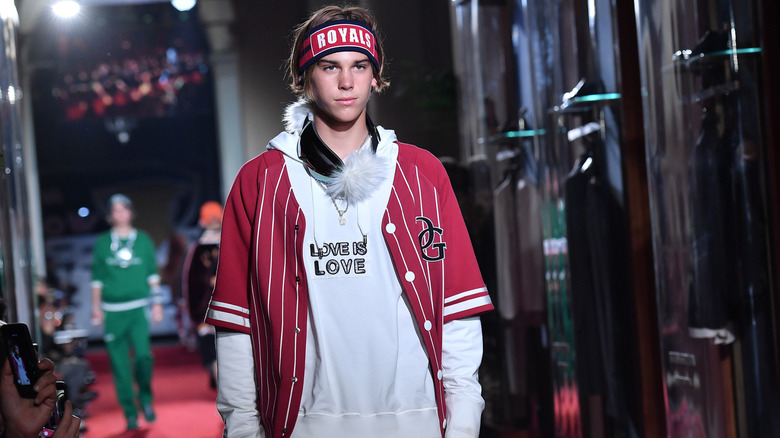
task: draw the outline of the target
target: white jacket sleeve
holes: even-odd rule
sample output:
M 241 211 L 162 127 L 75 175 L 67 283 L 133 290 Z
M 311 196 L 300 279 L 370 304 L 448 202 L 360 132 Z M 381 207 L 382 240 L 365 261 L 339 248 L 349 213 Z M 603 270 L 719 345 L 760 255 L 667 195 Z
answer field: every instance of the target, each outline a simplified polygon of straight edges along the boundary
M 481 363 L 483 351 L 482 331 L 479 316 L 449 321 L 443 325 L 443 348 L 442 352 L 443 382 L 445 392 L 446 418 L 445 438 L 475 438 L 479 436 L 481 421 L 481 414 L 484 408 L 484 401 L 481 395 L 481 387 L 478 381 L 478 369 Z
M 216 343 L 218 372 L 217 373 L 218 392 L 217 397 L 217 408 L 225 424 L 222 438 L 266 438 L 256 407 L 256 384 L 247 384 L 255 381 L 255 370 L 250 335 L 241 333 L 217 330 Z

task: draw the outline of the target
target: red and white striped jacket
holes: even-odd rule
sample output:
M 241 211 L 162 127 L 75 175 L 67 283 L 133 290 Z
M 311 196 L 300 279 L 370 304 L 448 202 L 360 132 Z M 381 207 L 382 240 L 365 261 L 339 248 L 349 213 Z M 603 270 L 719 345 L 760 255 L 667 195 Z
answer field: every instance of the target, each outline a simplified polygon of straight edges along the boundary
M 257 382 L 257 408 L 267 436 L 277 438 L 289 436 L 296 422 L 301 401 L 306 345 L 308 304 L 303 242 L 306 221 L 293 193 L 287 173 L 283 152 L 270 149 L 246 163 L 239 172 L 225 205 L 217 281 L 206 319 L 209 324 L 251 335 Z M 411 145 L 398 143 L 399 149 L 392 190 L 382 220 L 382 231 L 402 287 L 412 308 L 433 372 L 439 418 L 443 430 L 446 410 L 442 377 L 442 329 L 445 322 L 478 314 L 493 308 L 479 269 L 459 207 L 444 167 L 431 153 Z

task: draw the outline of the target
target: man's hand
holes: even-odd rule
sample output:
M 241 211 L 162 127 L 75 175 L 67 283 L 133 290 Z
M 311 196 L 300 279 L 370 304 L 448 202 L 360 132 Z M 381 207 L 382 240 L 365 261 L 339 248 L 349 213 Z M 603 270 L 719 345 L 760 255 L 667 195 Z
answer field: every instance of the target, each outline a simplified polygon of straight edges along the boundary
M 62 419 L 61 419 L 55 432 L 52 436 L 52 438 L 78 438 L 80 435 L 80 426 L 81 420 L 72 414 L 73 409 L 70 401 L 66 401 L 65 407 Z
M 92 320 L 91 318 L 92 325 L 98 327 L 103 325 L 104 321 L 104 312 L 98 307 L 97 307 L 93 309 L 92 314 Z
M 56 386 L 56 377 L 53 372 L 54 364 L 48 358 L 37 363 L 42 375 L 34 384 L 36 395 L 34 399 L 22 398 L 14 384 L 14 378 L 8 361 L 4 364 L 0 373 L 0 410 L 5 424 L 6 438 L 34 438 L 38 436 L 43 426 L 47 423 L 56 404 L 57 395 Z M 72 415 L 72 409 L 66 407 L 63 430 L 57 437 L 69 438 L 78 436 L 80 420 Z M 75 426 L 76 434 L 69 433 Z

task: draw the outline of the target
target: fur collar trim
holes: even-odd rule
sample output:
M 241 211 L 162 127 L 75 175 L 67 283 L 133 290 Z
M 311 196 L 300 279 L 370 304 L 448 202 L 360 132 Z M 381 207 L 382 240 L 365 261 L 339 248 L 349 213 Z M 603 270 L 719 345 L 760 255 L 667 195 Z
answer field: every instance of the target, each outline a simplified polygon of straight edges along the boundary
M 283 119 L 285 127 L 285 131 L 294 135 L 300 135 L 304 127 L 305 122 L 308 118 L 313 120 L 314 113 L 313 109 L 314 107 L 314 103 L 304 98 L 299 98 L 297 101 L 287 106 L 284 112 Z
M 387 159 L 379 156 L 372 151 L 369 140 L 358 150 L 351 153 L 345 158 L 343 167 L 333 174 L 331 183 L 326 185 L 326 193 L 333 198 L 343 197 L 346 202 L 353 205 L 366 200 L 380 187 L 386 176 Z
M 343 161 L 343 165 L 330 175 L 330 182 L 325 185 L 325 190 L 328 195 L 334 198 L 342 198 L 349 204 L 355 204 L 367 200 L 382 183 L 387 175 L 386 168 L 388 164 L 386 159 L 374 153 L 370 139 L 361 148 L 349 154 Z M 306 99 L 301 98 L 286 108 L 283 118 L 286 132 L 298 136 L 300 142 L 300 136 L 306 125 L 307 119 L 313 120 L 313 102 Z M 297 152 L 300 158 L 300 145 Z

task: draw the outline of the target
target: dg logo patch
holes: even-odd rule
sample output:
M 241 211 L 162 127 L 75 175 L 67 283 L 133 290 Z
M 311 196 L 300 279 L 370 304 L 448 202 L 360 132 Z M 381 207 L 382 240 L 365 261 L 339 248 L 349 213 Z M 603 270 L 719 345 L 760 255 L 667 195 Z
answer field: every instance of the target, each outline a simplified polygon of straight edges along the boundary
M 421 252 L 423 259 L 429 262 L 433 262 L 443 260 L 445 256 L 446 242 L 440 242 L 434 243 L 436 235 L 443 236 L 443 229 L 434 225 L 433 221 L 428 218 L 423 216 L 418 216 L 415 220 L 423 222 L 424 226 L 423 230 L 419 233 L 418 238 L 420 244 Z

